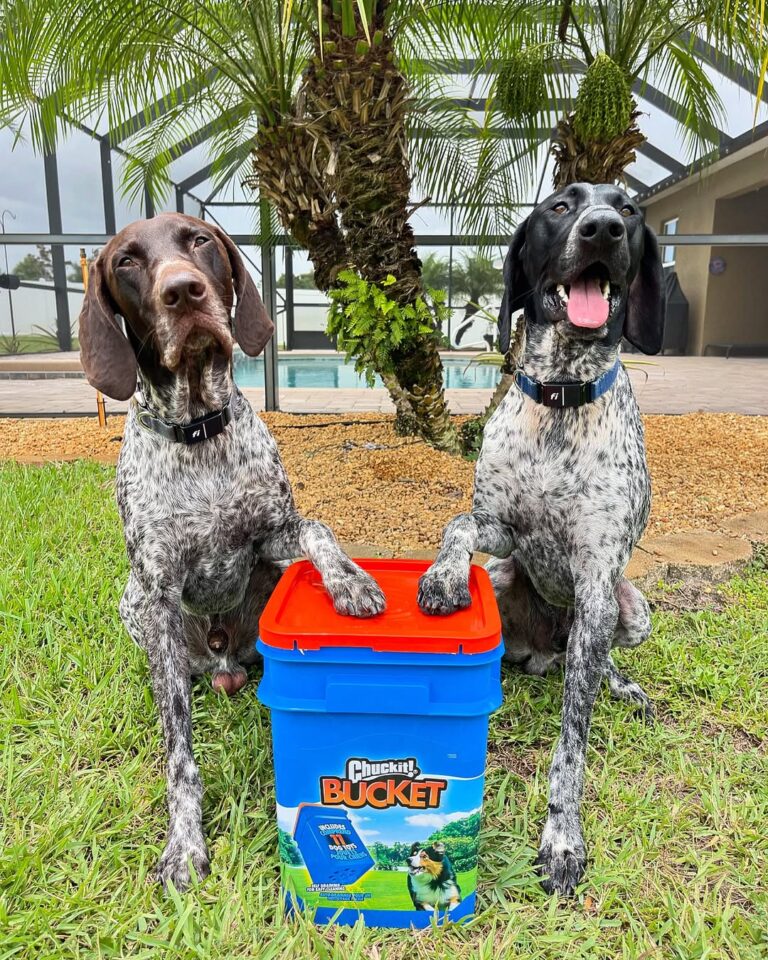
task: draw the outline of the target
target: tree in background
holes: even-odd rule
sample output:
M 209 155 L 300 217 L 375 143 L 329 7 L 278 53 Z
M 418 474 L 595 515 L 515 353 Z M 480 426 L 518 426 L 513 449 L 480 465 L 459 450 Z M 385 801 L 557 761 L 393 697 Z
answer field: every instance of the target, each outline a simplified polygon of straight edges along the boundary
M 482 300 L 500 294 L 503 290 L 503 280 L 501 266 L 496 266 L 492 259 L 480 253 L 469 254 L 463 253 L 459 262 L 453 271 L 453 289 L 457 295 L 462 294 L 467 297 L 464 320 L 466 324 L 482 307 Z
M 294 274 L 293 279 L 293 289 L 317 289 L 314 276 L 314 272 L 310 270 L 304 273 Z M 282 274 L 277 280 L 277 286 L 284 289 L 286 285 L 286 275 Z
M 494 260 L 480 252 L 469 253 L 463 252 L 451 268 L 447 259 L 433 252 L 424 258 L 422 268 L 424 282 L 430 287 L 448 292 L 450 287 L 451 301 L 466 296 L 463 324 L 456 333 L 456 341 L 458 345 L 476 313 L 484 307 L 483 302 L 503 292 L 503 281 L 501 267 L 494 264 Z
M 425 847 L 439 842 L 445 844 L 446 852 L 455 871 L 464 872 L 473 869 L 477 864 L 478 839 L 480 828 L 480 816 L 479 812 L 451 822 L 430 834 L 422 843 Z M 377 869 L 386 870 L 396 870 L 405 866 L 407 857 L 411 854 L 412 843 L 398 841 L 391 843 L 376 842 L 369 848 L 375 860 Z
M 566 77 L 575 71 L 581 75 L 570 110 L 559 118 L 551 149 L 555 158 L 554 185 L 556 189 L 573 182 L 617 182 L 635 158 L 635 149 L 647 140 L 639 125 L 641 114 L 634 98 L 648 81 L 661 90 L 676 108 L 676 118 L 693 160 L 719 144 L 724 109 L 716 86 L 694 47 L 698 38 L 706 42 L 735 65 L 761 78 L 768 65 L 768 42 L 761 4 L 751 0 L 702 0 L 693 4 L 672 0 L 638 0 L 548 3 L 543 0 L 515 0 L 493 4 L 495 12 L 478 22 L 480 31 L 495 30 L 504 40 L 495 60 L 496 80 L 492 90 L 492 112 L 498 111 L 508 122 L 533 126 L 554 97 L 569 96 Z
M 422 259 L 422 276 L 424 284 L 429 288 L 448 292 L 450 279 L 450 266 L 448 260 L 436 253 L 431 252 Z
M 399 841 L 391 844 L 376 842 L 371 845 L 369 849 L 376 863 L 376 869 L 383 870 L 392 871 L 404 868 L 406 865 L 406 860 L 411 851 L 411 844 Z
M 26 254 L 15 266 L 11 272 L 21 280 L 33 282 L 38 281 L 53 281 L 52 255 L 50 247 L 38 243 L 37 248 L 37 254 Z

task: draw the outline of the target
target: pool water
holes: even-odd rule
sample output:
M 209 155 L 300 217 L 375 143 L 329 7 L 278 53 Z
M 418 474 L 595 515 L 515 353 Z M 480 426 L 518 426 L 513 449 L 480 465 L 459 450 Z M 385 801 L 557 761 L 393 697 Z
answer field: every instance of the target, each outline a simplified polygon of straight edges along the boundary
M 280 356 L 278 362 L 278 387 L 289 388 L 366 388 L 366 380 L 355 372 L 353 364 L 345 362 L 341 356 Z M 498 368 L 494 366 L 468 365 L 469 361 L 465 358 L 449 358 L 443 360 L 445 387 L 450 388 L 477 388 L 494 389 L 498 380 Z M 235 362 L 235 380 L 240 387 L 264 387 L 264 357 L 250 358 L 238 355 Z M 376 387 L 383 387 L 382 381 L 376 376 Z

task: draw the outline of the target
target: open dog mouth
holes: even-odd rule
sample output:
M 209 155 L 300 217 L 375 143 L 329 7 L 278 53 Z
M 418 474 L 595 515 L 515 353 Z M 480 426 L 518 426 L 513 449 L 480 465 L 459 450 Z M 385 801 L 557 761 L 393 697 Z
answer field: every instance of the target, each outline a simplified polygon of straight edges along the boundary
M 567 284 L 561 283 L 555 285 L 555 292 L 569 320 L 574 326 L 590 329 L 597 329 L 606 323 L 620 292 L 619 288 L 611 283 L 607 269 L 604 264 L 597 262 L 586 268 L 578 277 Z

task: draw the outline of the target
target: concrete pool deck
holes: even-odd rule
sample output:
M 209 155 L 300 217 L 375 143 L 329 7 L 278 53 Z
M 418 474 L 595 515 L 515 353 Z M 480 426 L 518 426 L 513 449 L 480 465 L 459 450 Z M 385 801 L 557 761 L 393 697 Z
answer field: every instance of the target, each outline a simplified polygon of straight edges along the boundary
M 768 416 L 768 358 L 676 357 L 648 357 L 644 366 L 630 369 L 630 375 L 642 413 L 654 414 L 678 414 L 694 412 L 726 412 Z M 0 417 L 25 416 L 53 416 L 95 413 L 95 393 L 83 379 L 77 353 L 0 357 Z M 280 410 L 293 413 L 337 413 L 394 412 L 386 391 L 379 389 L 280 388 Z M 458 415 L 482 412 L 491 395 L 491 389 L 447 389 L 446 394 L 450 410 Z M 244 392 L 255 409 L 264 409 L 264 388 L 245 388 Z M 107 413 L 125 413 L 127 403 L 107 399 Z M 626 360 L 632 362 L 643 358 L 631 354 Z

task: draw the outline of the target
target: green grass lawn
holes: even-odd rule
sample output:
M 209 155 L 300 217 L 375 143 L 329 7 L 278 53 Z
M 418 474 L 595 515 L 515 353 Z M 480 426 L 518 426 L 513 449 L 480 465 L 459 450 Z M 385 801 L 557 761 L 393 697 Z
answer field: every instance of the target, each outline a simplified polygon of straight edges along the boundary
M 765 564 L 758 562 L 726 588 L 730 602 L 721 613 L 656 614 L 654 636 L 638 651 L 619 654 L 620 663 L 653 695 L 661 721 L 651 730 L 604 694 L 597 703 L 589 754 L 584 823 L 590 858 L 585 885 L 576 901 L 559 903 L 543 894 L 530 868 L 546 808 L 546 776 L 559 724 L 560 681 L 505 674 L 506 704 L 493 718 L 479 873 L 481 913 L 471 925 L 418 934 L 358 929 L 319 933 L 309 923 L 283 920 L 278 902 L 277 842 L 267 713 L 253 697 L 253 684 L 232 701 L 215 696 L 206 680 L 195 685 L 193 705 L 196 750 L 206 787 L 204 810 L 213 874 L 189 895 L 165 898 L 149 878 L 162 846 L 165 821 L 162 749 L 145 659 L 121 628 L 116 607 L 127 570 L 112 493 L 113 469 L 79 462 L 63 467 L 0 469 L 0 959 L 143 957 L 357 960 L 492 960 L 507 958 L 732 958 L 768 957 L 768 587 Z

